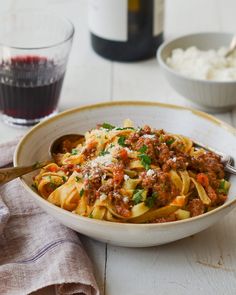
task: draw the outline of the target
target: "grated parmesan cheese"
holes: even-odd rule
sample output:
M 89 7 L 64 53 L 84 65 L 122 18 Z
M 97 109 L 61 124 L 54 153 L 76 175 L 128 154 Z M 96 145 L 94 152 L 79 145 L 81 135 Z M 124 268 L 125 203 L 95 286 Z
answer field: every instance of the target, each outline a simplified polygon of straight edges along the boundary
M 222 47 L 216 50 L 215 49 L 205 50 L 207 51 L 200 50 L 194 46 L 185 49 L 177 48 L 172 51 L 171 57 L 167 58 L 167 64 L 173 69 L 183 75 L 189 77 L 193 78 L 206 80 L 225 81 L 232 81 L 236 80 L 236 57 L 235 53 L 227 57 L 225 55 L 227 51 L 227 47 Z
M 101 200 L 99 201 L 103 201 L 107 199 L 107 195 L 103 193 L 104 194 L 101 194 L 99 199 Z
M 126 147 L 124 148 L 128 153 L 132 153 L 132 149 L 131 151 L 130 149 Z
M 151 134 L 145 134 L 141 137 L 144 138 L 154 139 L 157 137 L 155 135 Z
M 120 195 L 116 190 L 113 194 L 114 197 L 119 199 L 120 197 Z
M 124 198 L 123 196 L 123 201 L 124 203 L 128 203 L 129 201 L 129 199 L 126 195 Z
M 124 176 L 124 180 L 127 181 L 130 177 L 129 176 L 125 174 Z
M 155 173 L 155 171 L 151 169 L 149 169 L 146 174 L 148 176 L 153 176 Z
M 107 166 L 111 164 L 112 164 L 112 162 L 113 158 L 111 154 L 105 154 L 107 155 L 99 156 L 91 161 L 90 164 L 91 167 L 95 167 L 100 165 Z

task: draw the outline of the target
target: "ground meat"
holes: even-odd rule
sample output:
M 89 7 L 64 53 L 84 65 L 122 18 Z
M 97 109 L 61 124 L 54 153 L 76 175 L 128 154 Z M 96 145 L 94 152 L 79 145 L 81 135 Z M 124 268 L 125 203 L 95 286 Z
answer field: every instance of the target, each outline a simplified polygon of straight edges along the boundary
M 131 133 L 125 141 L 126 146 L 127 145 L 130 145 L 132 147 L 134 143 L 136 143 L 140 136 L 138 132 L 133 132 L 135 133 Z
M 162 129 L 153 129 L 152 132 L 158 136 L 159 138 L 160 136 L 165 134 L 165 131 Z
M 162 223 L 176 221 L 177 219 L 175 215 L 176 214 L 172 214 L 167 217 L 161 217 L 154 220 L 153 223 Z
M 74 172 L 72 171 L 77 171 L 78 173 L 78 169 L 76 165 L 74 164 L 64 164 L 64 165 L 60 167 L 60 171 L 61 170 L 68 175 L 70 175 Z
M 114 184 L 113 179 L 108 179 L 105 184 L 101 185 L 100 189 L 99 187 L 99 192 L 107 194 L 112 191 L 113 191 L 114 187 Z
M 86 196 L 85 194 L 86 200 L 86 201 L 88 204 L 88 205 L 92 206 L 97 198 L 99 198 L 99 196 L 97 191 L 98 190 L 90 186 L 86 186 L 86 181 L 84 182 L 86 190 Z
M 218 206 L 224 204 L 227 199 L 227 195 L 221 194 L 218 195 L 217 204 Z
M 203 214 L 204 212 L 204 206 L 201 200 L 199 199 L 194 199 L 190 201 L 188 207 L 189 212 L 190 210 L 191 217 L 197 216 Z
M 99 189 L 101 185 L 101 180 L 103 173 L 102 169 L 99 167 L 92 167 L 88 166 L 84 168 L 82 172 L 85 179 L 85 184 L 88 189 Z
M 120 205 L 122 201 L 123 196 L 122 195 L 119 191 L 120 190 L 112 190 L 114 191 L 110 191 L 108 194 L 108 198 L 113 205 L 113 206 Z
M 208 186 L 207 188 L 206 186 L 206 191 L 208 196 L 211 200 L 212 204 L 216 203 L 217 199 L 217 195 L 214 189 L 210 186 Z
M 139 133 L 141 136 L 147 134 L 151 134 L 151 130 L 152 131 L 150 126 L 146 125 L 144 127 L 140 129 Z
M 177 153 L 179 152 L 183 153 L 185 149 L 183 142 L 181 142 L 177 140 L 171 145 L 172 150 L 173 150 Z
M 113 164 L 112 170 L 114 183 L 114 187 L 116 188 L 118 187 L 123 183 L 124 179 L 124 166 L 121 164 L 115 164 L 114 166 Z
M 165 143 L 162 143 L 158 148 L 159 153 L 158 162 L 162 165 L 170 159 L 172 154 L 168 147 Z
M 197 157 L 199 158 L 192 158 L 190 164 L 190 168 L 199 172 L 205 172 L 209 175 L 214 178 L 224 178 L 224 167 L 222 163 L 221 164 L 220 156 L 217 155 L 211 152 L 207 152 Z
M 157 181 L 152 188 L 154 190 L 152 191 L 157 193 L 157 205 L 159 206 L 163 206 L 168 204 L 180 193 L 174 184 L 171 182 L 169 174 L 161 171 L 158 171 L 157 177 Z
M 115 206 L 116 210 L 117 213 L 122 216 L 126 218 L 129 218 L 131 215 L 131 211 L 124 206 L 124 204 L 120 205 L 117 205 Z
M 187 157 L 183 155 L 181 156 L 175 156 L 172 158 L 168 160 L 163 164 L 162 169 L 165 172 L 167 172 L 171 170 L 171 169 L 175 170 L 179 169 L 182 170 L 186 170 L 188 166 L 188 157 Z
M 140 137 L 136 143 L 137 144 L 133 145 L 134 150 L 138 151 L 144 146 L 148 147 L 146 148 L 148 149 L 144 152 L 151 158 L 153 164 L 157 163 L 157 151 L 158 151 L 156 147 L 158 143 L 158 139 L 152 138 L 154 139 L 148 138 Z
M 221 179 L 217 179 L 215 172 L 209 172 L 209 170 L 206 174 L 208 177 L 210 186 L 215 190 L 218 189 L 219 185 L 220 185 Z
M 147 171 L 141 173 L 139 178 L 141 179 L 141 183 L 142 187 L 144 187 L 146 189 L 152 188 L 153 186 L 157 181 L 157 174 L 155 170 L 151 170 L 153 171 L 153 173 L 149 175 L 147 172 Z

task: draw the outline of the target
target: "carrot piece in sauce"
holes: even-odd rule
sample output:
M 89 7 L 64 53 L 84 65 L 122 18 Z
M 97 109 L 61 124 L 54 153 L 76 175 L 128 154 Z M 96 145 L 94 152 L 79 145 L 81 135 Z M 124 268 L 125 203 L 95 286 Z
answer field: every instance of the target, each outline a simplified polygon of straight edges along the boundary
M 199 173 L 196 178 L 197 182 L 201 184 L 202 186 L 207 187 L 209 186 L 209 180 L 208 176 L 204 173 Z

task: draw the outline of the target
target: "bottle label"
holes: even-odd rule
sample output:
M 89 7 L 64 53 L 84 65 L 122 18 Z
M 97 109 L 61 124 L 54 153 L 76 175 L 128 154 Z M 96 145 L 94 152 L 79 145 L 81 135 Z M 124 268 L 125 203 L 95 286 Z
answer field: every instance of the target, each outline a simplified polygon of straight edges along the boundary
M 162 32 L 163 32 L 164 22 L 164 0 L 154 0 L 154 6 L 153 13 L 154 11 L 153 20 L 153 36 L 157 36 L 158 35 Z
M 90 0 L 89 7 L 89 27 L 91 32 L 99 37 L 109 40 L 114 41 L 128 41 L 128 13 L 127 15 L 128 7 L 128 0 Z

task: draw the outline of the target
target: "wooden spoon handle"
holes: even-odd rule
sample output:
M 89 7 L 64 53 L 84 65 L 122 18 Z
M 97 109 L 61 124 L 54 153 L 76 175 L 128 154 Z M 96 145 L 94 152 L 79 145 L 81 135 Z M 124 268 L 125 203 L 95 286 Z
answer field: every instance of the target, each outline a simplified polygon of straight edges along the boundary
M 0 185 L 4 184 L 20 176 L 24 175 L 33 171 L 37 169 L 39 169 L 45 166 L 49 163 L 49 161 L 45 161 L 43 162 L 33 164 L 35 165 L 20 167 L 16 167 L 4 168 L 0 169 Z

